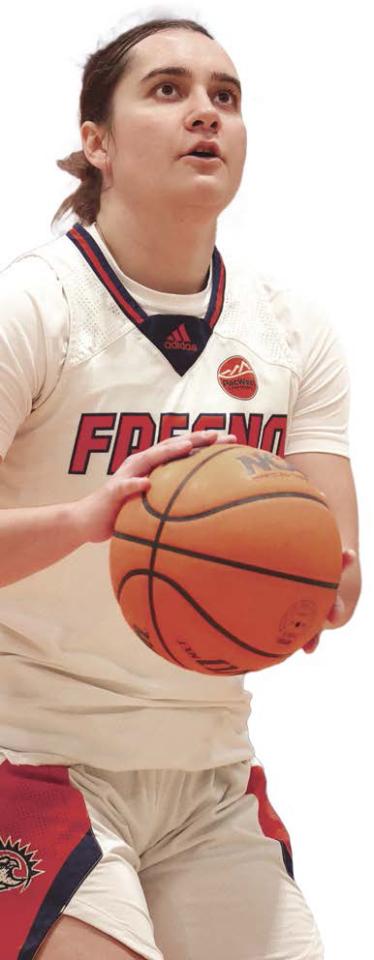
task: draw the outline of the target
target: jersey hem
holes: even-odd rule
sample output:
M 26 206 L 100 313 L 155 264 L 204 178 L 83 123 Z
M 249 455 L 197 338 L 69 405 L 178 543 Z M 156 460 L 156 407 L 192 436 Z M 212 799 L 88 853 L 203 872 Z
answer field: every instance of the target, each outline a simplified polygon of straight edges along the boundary
M 79 899 L 77 895 L 66 907 L 63 912 L 63 915 L 75 917 L 102 931 L 136 952 L 139 952 L 139 945 L 144 953 L 146 960 L 163 960 L 162 955 L 159 950 L 143 940 L 139 937 L 135 938 L 122 932 L 118 923 L 111 915 L 102 910 L 98 912 L 97 909 Z
M 300 444 L 295 444 L 288 446 L 286 444 L 285 456 L 302 453 L 322 453 L 339 455 L 348 459 L 350 458 L 350 451 L 347 445 L 343 447 L 341 444 L 331 444 L 325 445 L 318 442 L 313 443 L 313 441 L 306 443 L 300 442 Z

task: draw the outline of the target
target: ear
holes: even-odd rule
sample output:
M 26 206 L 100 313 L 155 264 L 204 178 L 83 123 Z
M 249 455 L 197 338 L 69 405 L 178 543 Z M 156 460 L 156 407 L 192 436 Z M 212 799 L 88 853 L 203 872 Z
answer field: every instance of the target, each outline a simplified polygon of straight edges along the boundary
M 80 130 L 81 134 L 82 148 L 85 155 L 89 163 L 98 169 L 104 176 L 107 154 L 103 141 L 103 131 L 92 121 L 84 121 Z

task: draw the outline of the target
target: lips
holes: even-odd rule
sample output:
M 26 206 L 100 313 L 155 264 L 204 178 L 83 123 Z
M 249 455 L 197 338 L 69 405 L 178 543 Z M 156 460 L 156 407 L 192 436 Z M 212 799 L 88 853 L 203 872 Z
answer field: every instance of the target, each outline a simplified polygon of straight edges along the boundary
M 217 143 L 210 141 L 200 141 L 194 145 L 189 151 L 181 156 L 201 156 L 202 158 L 206 157 L 207 159 L 212 158 L 217 158 L 221 159 L 221 155 L 220 150 Z

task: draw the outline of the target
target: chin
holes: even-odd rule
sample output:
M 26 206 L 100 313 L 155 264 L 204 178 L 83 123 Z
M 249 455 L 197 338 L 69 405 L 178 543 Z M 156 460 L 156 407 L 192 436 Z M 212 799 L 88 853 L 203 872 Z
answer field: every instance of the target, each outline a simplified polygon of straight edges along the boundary
M 190 205 L 216 209 L 217 213 L 224 209 L 229 204 L 235 193 L 231 191 L 224 190 L 216 183 L 204 181 L 206 182 L 196 182 L 187 189 L 182 189 L 177 193 L 181 202 L 186 202 Z

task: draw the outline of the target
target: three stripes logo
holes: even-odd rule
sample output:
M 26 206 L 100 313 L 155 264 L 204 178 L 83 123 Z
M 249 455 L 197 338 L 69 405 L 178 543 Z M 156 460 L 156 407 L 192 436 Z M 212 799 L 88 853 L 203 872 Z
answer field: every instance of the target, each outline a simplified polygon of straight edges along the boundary
M 187 331 L 184 323 L 181 323 L 178 327 L 169 334 L 164 343 L 164 348 L 171 350 L 185 350 L 193 352 L 197 352 L 198 348 L 197 344 L 192 341 Z

